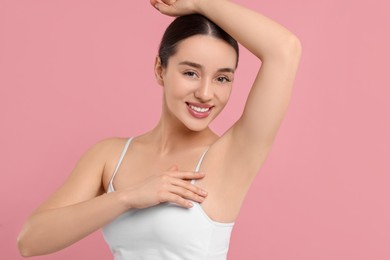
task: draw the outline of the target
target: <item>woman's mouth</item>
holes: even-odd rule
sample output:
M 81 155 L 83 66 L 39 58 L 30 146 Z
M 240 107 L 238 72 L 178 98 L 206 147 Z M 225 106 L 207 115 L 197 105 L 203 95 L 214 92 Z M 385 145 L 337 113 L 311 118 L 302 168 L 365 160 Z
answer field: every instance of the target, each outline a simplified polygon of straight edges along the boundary
M 203 118 L 207 117 L 210 113 L 213 107 L 214 106 L 203 104 L 199 104 L 186 102 L 188 109 L 188 110 L 192 116 L 193 116 L 196 118 Z

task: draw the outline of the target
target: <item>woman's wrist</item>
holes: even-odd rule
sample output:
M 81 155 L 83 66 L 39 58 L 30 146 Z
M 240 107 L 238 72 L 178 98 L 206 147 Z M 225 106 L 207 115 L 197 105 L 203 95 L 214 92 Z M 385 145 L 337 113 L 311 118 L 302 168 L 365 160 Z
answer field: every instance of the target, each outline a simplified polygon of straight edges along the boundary
M 119 190 L 121 191 L 116 191 L 112 193 L 116 195 L 117 200 L 124 209 L 127 210 L 131 209 L 132 207 L 131 199 L 129 195 L 129 191 L 125 190 Z
M 195 12 L 207 17 L 207 10 L 209 5 L 212 4 L 221 4 L 221 5 L 225 2 L 227 2 L 227 0 L 196 0 L 195 3 L 194 10 Z M 211 3 L 212 2 L 214 3 Z
M 202 7 L 203 9 L 202 5 L 204 4 L 205 0 L 194 0 L 194 4 L 193 8 L 194 13 L 202 14 L 203 16 L 203 12 L 201 11 L 203 11 Z
M 205 16 L 205 11 L 207 8 L 208 1 L 213 1 L 211 0 L 196 0 L 195 3 L 195 12 Z

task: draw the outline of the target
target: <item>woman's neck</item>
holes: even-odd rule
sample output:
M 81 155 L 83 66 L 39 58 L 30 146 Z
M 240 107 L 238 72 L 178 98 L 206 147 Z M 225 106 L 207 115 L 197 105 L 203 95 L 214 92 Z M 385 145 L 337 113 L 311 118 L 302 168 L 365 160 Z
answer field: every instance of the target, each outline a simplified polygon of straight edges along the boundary
M 185 125 L 180 126 L 164 121 L 162 118 L 154 129 L 153 129 L 144 136 L 150 142 L 154 143 L 156 146 L 156 152 L 162 156 L 168 154 L 174 153 L 174 152 L 187 150 L 193 148 L 195 149 L 209 145 L 216 141 L 219 137 L 208 127 L 201 131 L 193 131 L 184 126 Z

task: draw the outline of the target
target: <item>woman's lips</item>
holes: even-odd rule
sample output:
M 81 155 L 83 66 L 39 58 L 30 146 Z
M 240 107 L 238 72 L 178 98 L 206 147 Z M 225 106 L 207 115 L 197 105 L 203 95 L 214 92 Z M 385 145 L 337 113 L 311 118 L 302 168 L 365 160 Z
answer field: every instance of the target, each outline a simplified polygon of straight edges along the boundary
M 194 103 L 190 102 L 186 102 L 188 110 L 191 115 L 196 118 L 203 118 L 208 117 L 211 112 L 211 111 L 214 106 L 207 104 Z

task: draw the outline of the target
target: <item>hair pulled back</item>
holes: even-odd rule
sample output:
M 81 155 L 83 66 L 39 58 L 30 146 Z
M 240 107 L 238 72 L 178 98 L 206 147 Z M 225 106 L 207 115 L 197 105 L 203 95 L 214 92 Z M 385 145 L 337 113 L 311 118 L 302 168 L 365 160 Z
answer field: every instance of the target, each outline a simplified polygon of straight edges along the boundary
M 162 38 L 159 49 L 159 56 L 161 60 L 162 67 L 167 67 L 169 58 L 176 53 L 177 49 L 177 45 L 183 40 L 192 36 L 199 35 L 208 35 L 224 41 L 234 48 L 237 56 L 236 59 L 236 68 L 238 64 L 239 49 L 237 41 L 228 34 L 217 25 L 211 21 L 207 18 L 199 14 L 192 14 L 188 15 L 182 16 L 176 18 L 167 28 Z

